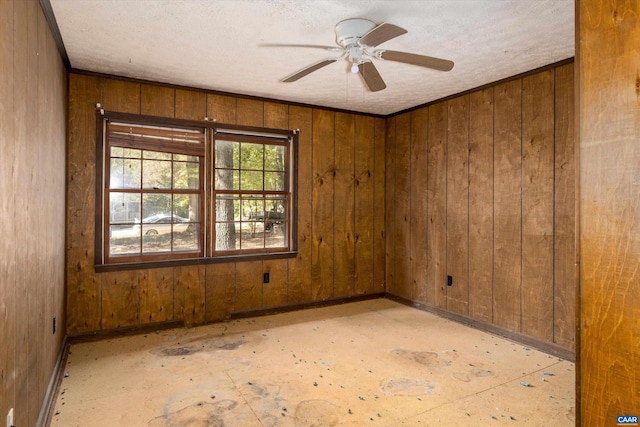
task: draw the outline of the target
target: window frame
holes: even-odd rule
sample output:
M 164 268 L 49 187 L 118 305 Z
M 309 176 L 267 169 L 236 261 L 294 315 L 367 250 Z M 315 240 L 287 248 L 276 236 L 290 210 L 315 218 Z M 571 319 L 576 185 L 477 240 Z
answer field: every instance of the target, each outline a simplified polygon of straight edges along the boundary
M 98 108 L 96 116 L 96 170 L 95 243 L 94 266 L 97 272 L 185 265 L 203 264 L 251 260 L 288 258 L 297 256 L 297 172 L 298 130 L 288 130 L 226 124 L 206 120 L 202 121 L 178 119 L 106 111 Z M 201 131 L 204 133 L 204 152 L 200 160 L 200 215 L 199 252 L 179 253 L 166 253 L 149 255 L 121 256 L 109 256 L 109 214 L 108 193 L 113 192 L 122 192 L 122 189 L 109 189 L 110 157 L 109 150 L 108 127 L 111 122 Z M 281 248 L 244 249 L 225 251 L 215 251 L 215 204 L 216 200 L 215 183 L 215 146 L 216 136 L 228 139 L 239 138 L 243 140 L 258 141 L 265 144 L 286 145 L 285 189 L 288 195 L 286 242 L 288 246 Z M 172 189 L 164 191 L 172 194 L 181 192 Z M 144 194 L 145 188 L 131 190 Z M 163 150 L 167 152 L 174 152 L 179 150 Z M 141 147 L 128 147 L 138 149 Z

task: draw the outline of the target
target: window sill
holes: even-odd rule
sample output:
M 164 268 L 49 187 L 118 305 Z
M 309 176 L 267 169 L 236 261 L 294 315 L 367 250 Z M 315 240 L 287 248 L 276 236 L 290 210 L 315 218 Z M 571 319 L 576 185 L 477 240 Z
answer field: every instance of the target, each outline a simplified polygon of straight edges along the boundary
M 298 251 L 292 251 L 290 252 L 284 252 L 265 254 L 247 254 L 197 258 L 191 258 L 171 260 L 138 262 L 122 263 L 100 264 L 93 265 L 97 273 L 133 270 L 174 267 L 197 265 L 202 265 L 223 263 L 255 261 L 293 258 L 297 257 Z

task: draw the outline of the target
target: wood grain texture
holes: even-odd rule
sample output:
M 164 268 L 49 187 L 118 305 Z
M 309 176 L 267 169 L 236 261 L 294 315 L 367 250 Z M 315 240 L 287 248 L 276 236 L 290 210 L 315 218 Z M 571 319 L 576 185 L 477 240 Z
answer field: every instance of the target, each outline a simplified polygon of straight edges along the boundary
M 334 192 L 335 168 L 334 145 L 335 113 L 317 109 L 313 109 L 313 150 L 312 157 L 313 161 L 312 218 L 312 249 L 311 260 L 312 300 L 323 300 L 333 296 L 334 208 Z
M 448 286 L 446 295 L 447 301 L 446 306 L 449 311 L 465 315 L 469 314 L 469 176 L 469 95 L 464 95 L 447 102 L 448 116 L 446 206 L 446 237 L 447 253 L 446 258 L 447 274 L 453 277 L 453 286 Z
M 95 227 L 94 221 L 95 209 L 95 134 L 96 130 L 95 103 L 102 102 L 102 80 L 96 77 L 71 74 L 69 78 L 69 120 L 67 154 L 67 264 L 67 332 L 71 334 L 99 330 L 101 321 L 99 280 L 93 271 Z
M 574 63 L 555 69 L 555 172 L 554 197 L 554 342 L 568 348 L 575 349 L 577 268 L 576 267 L 576 144 L 574 126 L 575 121 L 574 94 Z
M 240 311 L 261 308 L 263 304 L 262 297 L 262 282 L 263 280 L 262 261 L 251 261 L 238 264 L 236 271 L 236 286 L 234 311 Z
M 172 268 L 161 268 L 159 269 L 153 269 L 139 270 L 140 292 L 140 323 L 142 324 L 169 321 L 173 319 L 173 285 L 174 281 Z
M 521 329 L 523 333 L 553 342 L 553 247 L 554 199 L 553 195 L 554 169 L 554 70 L 549 70 L 523 78 L 522 84 L 522 285 L 522 324 Z
M 181 89 L 175 89 L 175 118 L 193 120 L 203 120 L 207 113 L 207 102 L 205 93 Z
M 385 230 L 386 234 L 385 265 L 385 272 L 386 292 L 390 293 L 394 293 L 396 288 L 396 257 L 395 248 L 396 228 L 395 205 L 396 156 L 396 116 L 386 120 L 385 167 Z
M 139 284 L 138 271 L 127 271 L 106 273 L 101 276 L 102 286 L 101 298 L 102 314 L 102 327 L 105 329 L 112 329 L 136 325 L 140 323 L 139 318 L 140 307 Z
M 427 256 L 428 228 L 427 181 L 428 131 L 429 117 L 428 108 L 422 108 L 411 113 L 411 196 L 410 213 L 411 221 L 410 225 L 411 281 L 411 300 L 427 303 Z
M 396 229 L 394 242 L 395 246 L 396 262 L 394 294 L 409 299 L 411 292 L 411 253 L 410 238 L 411 230 L 410 226 L 411 186 L 412 179 L 411 174 L 411 113 L 404 113 L 396 117 L 396 135 L 395 139 L 396 147 L 396 172 L 394 200 L 395 224 Z
M 385 183 L 386 179 L 385 168 L 385 151 L 386 129 L 385 120 L 377 117 L 374 121 L 375 132 L 374 159 L 374 234 L 373 243 L 374 241 L 373 263 L 374 267 L 373 278 L 373 292 L 383 292 L 385 289 L 385 256 L 386 258 L 385 243 L 386 239 L 385 226 L 386 205 L 385 200 Z
M 577 2 L 577 25 L 580 36 L 577 65 L 579 71 L 578 92 L 580 102 L 579 119 L 580 238 L 581 282 L 579 385 L 580 420 L 584 427 L 614 424 L 617 415 L 637 412 L 640 399 L 640 304 L 640 147 L 638 137 L 640 131 L 639 86 L 640 58 L 636 52 L 640 42 L 640 28 L 637 21 L 640 10 L 639 3 L 619 0 L 605 1 L 594 0 Z
M 313 164 L 312 159 L 313 146 L 312 139 L 313 133 L 312 112 L 310 108 L 290 106 L 289 129 L 300 129 L 298 136 L 298 178 L 297 182 L 298 188 L 297 247 L 298 253 L 296 258 L 288 259 L 288 275 L 289 279 L 288 296 L 288 303 L 298 303 L 311 301 L 311 283 L 312 223 Z
M 138 83 L 127 81 L 111 79 L 104 79 L 104 98 L 103 106 L 104 110 L 138 114 L 140 113 L 140 84 Z
M 354 293 L 360 295 L 374 292 L 374 222 L 375 208 L 374 204 L 375 130 L 374 118 L 361 115 L 355 115 L 355 164 L 354 168 L 355 214 L 355 282 Z
M 469 300 L 469 315 L 473 318 L 492 323 L 493 275 L 493 121 L 493 87 L 484 90 L 473 92 L 470 97 L 469 150 Z
M 521 231 L 521 165 L 522 159 L 521 150 L 521 80 L 515 80 L 495 86 L 494 115 L 494 284 L 493 290 L 494 323 L 514 331 L 520 331 L 521 325 L 521 256 L 522 252 Z
M 141 102 L 140 112 L 144 115 L 149 115 L 174 118 L 175 116 L 175 101 L 176 103 L 175 89 L 167 87 L 142 84 L 140 92 Z
M 442 102 L 429 106 L 428 148 L 427 169 L 427 207 L 428 227 L 427 234 L 429 238 L 427 246 L 427 303 L 437 307 L 446 307 L 446 186 L 447 126 L 447 112 L 446 103 Z
M 237 122 L 237 98 L 229 96 L 213 94 L 207 94 L 207 115 L 209 120 L 219 122 L 217 123 L 236 124 Z
M 355 118 L 353 114 L 341 113 L 335 113 L 335 155 L 334 202 L 334 250 L 333 255 L 334 277 L 334 288 L 333 297 L 344 297 L 353 294 L 355 281 L 355 179 L 354 175 L 355 149 Z
M 205 318 L 207 322 L 221 321 L 229 318 L 230 314 L 233 309 L 235 301 L 236 267 L 236 263 L 223 263 L 221 264 L 211 264 L 206 266 L 205 278 L 206 282 L 206 291 Z
M 194 266 L 174 267 L 174 320 L 184 320 L 185 326 L 190 327 L 204 323 L 205 289 L 205 266 L 199 265 Z
M 237 124 L 248 126 L 254 126 L 259 127 L 263 126 L 264 120 L 264 101 L 242 98 L 237 98 Z
M 262 293 L 263 297 L 262 308 L 285 306 L 288 301 L 288 275 L 287 260 L 279 259 L 277 260 L 267 260 L 263 261 L 262 270 L 263 273 L 269 273 L 270 279 L 269 283 L 262 284 Z

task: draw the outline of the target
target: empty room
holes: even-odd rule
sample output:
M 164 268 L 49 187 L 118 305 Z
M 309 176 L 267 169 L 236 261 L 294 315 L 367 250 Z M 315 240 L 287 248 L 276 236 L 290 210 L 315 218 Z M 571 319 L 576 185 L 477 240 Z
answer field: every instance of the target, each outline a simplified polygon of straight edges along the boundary
M 405 0 L 307 1 L 278 0 L 0 0 L 0 426 L 458 426 L 483 425 L 586 426 L 637 425 L 640 412 L 640 150 L 640 44 L 639 5 L 629 0 Z

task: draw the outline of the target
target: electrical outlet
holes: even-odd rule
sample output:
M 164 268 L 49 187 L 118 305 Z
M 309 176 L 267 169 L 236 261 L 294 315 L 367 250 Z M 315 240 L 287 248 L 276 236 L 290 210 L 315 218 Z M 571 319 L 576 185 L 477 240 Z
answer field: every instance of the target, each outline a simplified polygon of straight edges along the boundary
M 56 332 L 56 317 L 54 315 L 52 322 L 52 324 L 53 334 L 57 333 Z
M 270 281 L 270 276 L 269 272 L 265 272 L 264 274 L 263 272 L 263 282 L 264 284 L 268 284 Z
M 13 420 L 14 415 L 14 411 L 13 408 L 11 408 L 8 413 L 6 419 L 6 426 L 9 427 L 14 427 Z
M 449 286 L 453 286 L 453 277 L 449 275 L 447 277 L 447 285 Z

